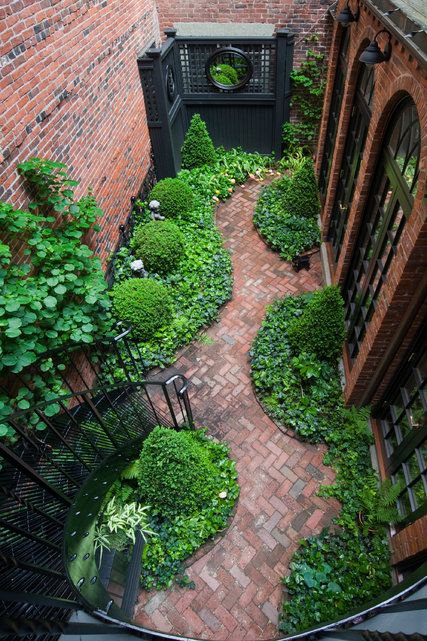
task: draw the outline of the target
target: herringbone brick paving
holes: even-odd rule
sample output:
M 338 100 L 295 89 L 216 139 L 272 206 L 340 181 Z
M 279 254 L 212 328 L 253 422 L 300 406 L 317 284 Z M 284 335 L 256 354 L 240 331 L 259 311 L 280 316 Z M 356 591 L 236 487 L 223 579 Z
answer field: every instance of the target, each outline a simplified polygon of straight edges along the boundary
M 175 366 L 163 373 L 165 377 L 178 370 L 191 379 L 193 385 L 191 399 L 196 423 L 208 427 L 209 433 L 230 443 L 232 457 L 236 460 L 241 492 L 235 516 L 229 529 L 210 550 L 188 567 L 188 576 L 197 583 L 194 591 L 177 587 L 161 592 L 141 592 L 135 612 L 135 621 L 143 626 L 181 635 L 206 639 L 231 640 L 270 639 L 278 636 L 277 619 L 282 593 L 281 580 L 301 537 L 320 532 L 338 511 L 337 502 L 316 497 L 320 482 L 332 483 L 334 475 L 331 469 L 322 465 L 324 448 L 297 441 L 290 432 L 285 434 L 267 417 L 257 402 L 251 386 L 249 350 L 269 303 L 277 297 L 315 289 L 322 283 L 319 256 L 312 259 L 312 270 L 294 273 L 290 265 L 265 246 L 252 225 L 253 209 L 260 191 L 260 183 L 252 181 L 237 190 L 229 201 L 220 205 L 217 211 L 217 222 L 232 253 L 234 274 L 233 298 L 222 311 L 219 322 L 206 331 L 213 344 L 194 344 L 181 351 Z

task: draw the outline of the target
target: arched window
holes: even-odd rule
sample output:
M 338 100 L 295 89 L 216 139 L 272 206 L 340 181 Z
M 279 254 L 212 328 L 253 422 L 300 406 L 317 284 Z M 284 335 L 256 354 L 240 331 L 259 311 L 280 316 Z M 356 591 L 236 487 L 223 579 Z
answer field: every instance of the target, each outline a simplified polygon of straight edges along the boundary
M 343 289 L 346 302 L 346 321 L 348 332 L 347 339 L 350 359 L 356 358 L 368 324 L 373 315 L 382 286 L 385 281 L 405 224 L 411 213 L 418 178 L 420 149 L 420 131 L 418 115 L 414 103 L 409 97 L 399 103 L 395 109 L 387 130 L 365 210 L 348 277 Z
M 341 106 L 342 101 L 344 84 L 347 67 L 347 55 L 349 40 L 349 29 L 344 29 L 342 35 L 337 68 L 334 83 L 330 107 L 325 140 L 319 178 L 319 188 L 321 196 L 324 196 L 327 190 L 331 164 Z
M 374 89 L 374 66 L 363 65 L 359 72 L 351 115 L 337 187 L 335 199 L 332 211 L 328 237 L 331 242 L 335 263 L 339 257 L 348 217 L 348 211 L 352 201 L 369 125 L 371 114 L 370 106 L 372 101 Z

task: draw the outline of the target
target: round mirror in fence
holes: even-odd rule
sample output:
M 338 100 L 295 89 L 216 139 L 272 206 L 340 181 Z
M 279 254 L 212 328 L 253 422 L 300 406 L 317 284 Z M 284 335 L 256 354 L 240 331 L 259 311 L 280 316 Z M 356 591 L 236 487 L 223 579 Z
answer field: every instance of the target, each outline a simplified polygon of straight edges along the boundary
M 165 78 L 166 84 L 166 91 L 169 102 L 173 102 L 176 94 L 176 89 L 174 73 L 173 68 L 169 65 L 167 65 L 166 70 Z
M 234 90 L 242 87 L 251 79 L 253 72 L 253 66 L 248 56 L 242 50 L 232 47 L 227 47 L 216 50 L 209 58 L 205 67 L 207 79 L 216 87 L 225 90 Z

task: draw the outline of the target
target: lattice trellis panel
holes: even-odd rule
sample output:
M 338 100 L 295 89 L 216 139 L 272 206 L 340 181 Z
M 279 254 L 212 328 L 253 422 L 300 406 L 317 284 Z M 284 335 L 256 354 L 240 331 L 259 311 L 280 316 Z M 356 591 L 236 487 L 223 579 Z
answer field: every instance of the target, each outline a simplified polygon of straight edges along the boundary
M 208 81 L 205 71 L 206 63 L 210 55 L 220 48 L 229 44 L 179 42 L 179 48 L 184 94 L 197 94 L 230 93 L 229 91 L 216 88 Z M 246 85 L 240 89 L 232 91 L 233 93 L 258 94 L 269 94 L 274 95 L 276 83 L 276 41 L 244 44 L 233 43 L 233 46 L 240 49 L 249 56 L 253 66 L 253 75 Z

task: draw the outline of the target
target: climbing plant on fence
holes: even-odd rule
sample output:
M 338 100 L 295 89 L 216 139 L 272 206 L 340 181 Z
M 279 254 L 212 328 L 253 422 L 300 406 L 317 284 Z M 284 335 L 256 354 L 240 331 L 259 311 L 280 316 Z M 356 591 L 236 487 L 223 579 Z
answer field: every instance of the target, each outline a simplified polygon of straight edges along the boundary
M 292 70 L 291 75 L 293 93 L 291 103 L 296 122 L 288 122 L 283 125 L 283 141 L 286 148 L 292 150 L 301 146 L 309 153 L 313 153 L 322 112 L 325 87 L 326 63 L 324 54 L 317 52 L 313 49 L 307 49 L 306 57 L 299 67 Z M 318 38 L 313 35 L 314 41 Z
M 34 401 L 50 400 L 56 385 L 54 373 L 49 376 L 51 364 L 48 358 L 40 367 L 46 372 L 47 380 L 37 376 L 30 378 L 25 373 L 26 369 L 48 350 L 60 347 L 67 343 L 91 343 L 95 337 L 110 330 L 110 303 L 100 262 L 82 239 L 89 230 L 99 231 L 95 221 L 102 213 L 90 193 L 77 201 L 73 189 L 78 183 L 68 178 L 65 165 L 34 157 L 17 168 L 30 187 L 33 198 L 27 211 L 15 210 L 11 204 L 0 203 L 0 227 L 4 241 L 0 246 L 0 380 L 7 381 L 8 373 L 21 374 L 28 386 L 0 395 L 0 436 L 14 436 L 10 429 L 1 419 L 8 416 L 14 409 L 28 409 Z M 35 413 L 31 420 L 36 429 L 43 429 L 44 425 Z M 60 407 L 52 403 L 45 412 L 55 414 Z

